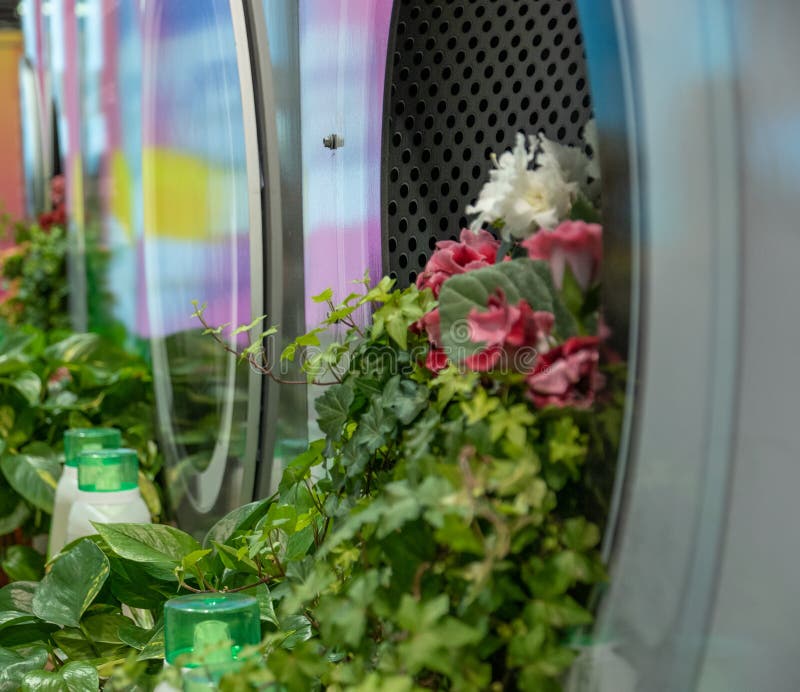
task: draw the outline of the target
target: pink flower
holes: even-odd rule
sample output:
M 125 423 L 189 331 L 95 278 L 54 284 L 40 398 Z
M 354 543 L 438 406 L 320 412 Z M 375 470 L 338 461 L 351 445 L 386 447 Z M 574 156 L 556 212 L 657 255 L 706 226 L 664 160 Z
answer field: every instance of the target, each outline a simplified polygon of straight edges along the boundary
M 47 383 L 48 389 L 53 389 L 58 388 L 72 379 L 72 376 L 69 370 L 65 367 L 61 366 L 54 371 L 48 379 Z
M 530 346 L 540 347 L 544 351 L 547 347 L 547 339 L 554 325 L 554 315 L 546 311 L 534 311 L 526 301 L 520 300 L 516 306 L 509 305 L 502 290 L 498 289 L 488 300 L 488 310 L 484 312 L 472 309 L 467 318 L 471 339 L 476 342 L 486 342 L 488 346 L 494 345 L 515 347 Z
M 437 243 L 435 251 L 428 262 L 424 270 L 417 278 L 417 287 L 421 290 L 429 287 L 433 292 L 434 296 L 438 297 L 442 284 L 451 276 L 494 264 L 499 246 L 499 242 L 487 231 L 481 231 L 475 233 L 468 229 L 462 229 L 459 241 L 441 241 Z
M 525 371 L 539 354 L 549 348 L 548 340 L 554 324 L 554 315 L 546 311 L 534 311 L 526 301 L 521 300 L 515 305 L 509 305 L 502 290 L 498 289 L 488 300 L 488 311 L 480 312 L 473 308 L 467 317 L 470 339 L 475 342 L 486 342 L 485 350 L 465 359 L 465 366 L 473 370 L 484 371 L 494 369 L 503 358 L 508 368 L 517 371 Z
M 415 330 L 423 331 L 427 334 L 429 342 L 436 348 L 441 348 L 440 316 L 439 309 L 435 308 L 423 316 L 423 318 L 416 322 L 414 326 Z
M 548 406 L 586 408 L 592 404 L 596 393 L 604 385 L 604 379 L 599 370 L 599 356 L 598 347 L 601 340 L 597 337 L 572 337 L 563 344 L 541 355 L 532 373 L 526 378 L 529 389 L 529 396 L 538 407 Z
M 527 250 L 530 258 L 536 260 L 540 259 L 549 261 L 554 283 L 560 289 L 563 283 L 563 275 L 567 264 L 570 268 L 582 290 L 587 290 L 597 279 L 602 258 L 602 226 L 581 221 L 567 221 L 562 223 L 553 230 L 542 229 L 519 244 Z
M 429 350 L 427 355 L 425 364 L 428 369 L 435 373 L 437 373 L 447 367 L 449 360 L 444 350 L 432 346 Z

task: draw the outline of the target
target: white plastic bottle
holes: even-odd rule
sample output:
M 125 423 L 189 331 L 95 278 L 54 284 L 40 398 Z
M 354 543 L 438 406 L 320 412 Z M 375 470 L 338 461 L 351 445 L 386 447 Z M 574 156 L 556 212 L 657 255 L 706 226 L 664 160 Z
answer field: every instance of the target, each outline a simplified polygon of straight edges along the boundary
M 78 459 L 78 492 L 67 521 L 67 542 L 98 533 L 90 522 L 103 523 L 151 523 L 150 513 L 138 489 L 138 459 L 135 451 L 128 449 L 106 449 L 82 453 Z
M 64 446 L 65 464 L 56 488 L 48 549 L 48 557 L 55 555 L 66 545 L 67 521 L 71 509 L 78 495 L 77 465 L 79 455 L 84 451 L 121 447 L 121 435 L 119 430 L 114 428 L 91 428 L 89 429 L 69 429 L 64 436 Z

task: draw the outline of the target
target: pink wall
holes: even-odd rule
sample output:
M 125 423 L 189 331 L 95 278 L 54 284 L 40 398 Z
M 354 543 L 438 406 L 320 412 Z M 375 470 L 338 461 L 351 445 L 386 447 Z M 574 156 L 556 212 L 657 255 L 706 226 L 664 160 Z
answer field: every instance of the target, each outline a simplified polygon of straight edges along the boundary
M 7 30 L 0 30 L 0 105 L 0 172 L 0 212 L 8 213 L 13 219 L 20 219 L 25 213 L 25 199 L 23 169 L 22 134 L 20 118 L 20 101 L 18 71 L 20 59 L 23 53 L 22 32 Z M 6 238 L 1 238 L 0 245 L 8 244 Z

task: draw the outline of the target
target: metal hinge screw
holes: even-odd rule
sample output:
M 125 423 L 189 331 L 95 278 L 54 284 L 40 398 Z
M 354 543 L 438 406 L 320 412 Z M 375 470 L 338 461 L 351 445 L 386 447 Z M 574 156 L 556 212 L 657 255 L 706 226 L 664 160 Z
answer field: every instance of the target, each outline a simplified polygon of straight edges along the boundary
M 344 138 L 337 134 L 331 134 L 323 139 L 323 145 L 331 150 L 335 150 L 344 146 Z

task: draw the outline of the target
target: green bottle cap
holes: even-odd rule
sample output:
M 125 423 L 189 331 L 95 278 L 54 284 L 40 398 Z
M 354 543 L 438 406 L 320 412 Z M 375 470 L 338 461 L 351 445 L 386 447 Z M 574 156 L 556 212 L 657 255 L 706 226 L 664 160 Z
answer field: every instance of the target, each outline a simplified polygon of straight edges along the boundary
M 137 489 L 138 485 L 138 458 L 136 452 L 130 449 L 103 449 L 83 452 L 78 458 L 78 486 L 81 491 L 90 492 L 113 492 Z
M 258 645 L 261 639 L 259 607 L 255 598 L 242 594 L 204 593 L 177 597 L 166 602 L 164 612 L 165 657 L 168 663 L 185 668 L 195 668 L 202 667 L 220 676 L 240 662 L 242 648 Z
M 121 447 L 122 442 L 120 430 L 113 428 L 87 428 L 85 429 L 71 429 L 66 431 L 64 436 L 65 465 L 77 468 L 79 455 L 84 451 L 117 448 Z

